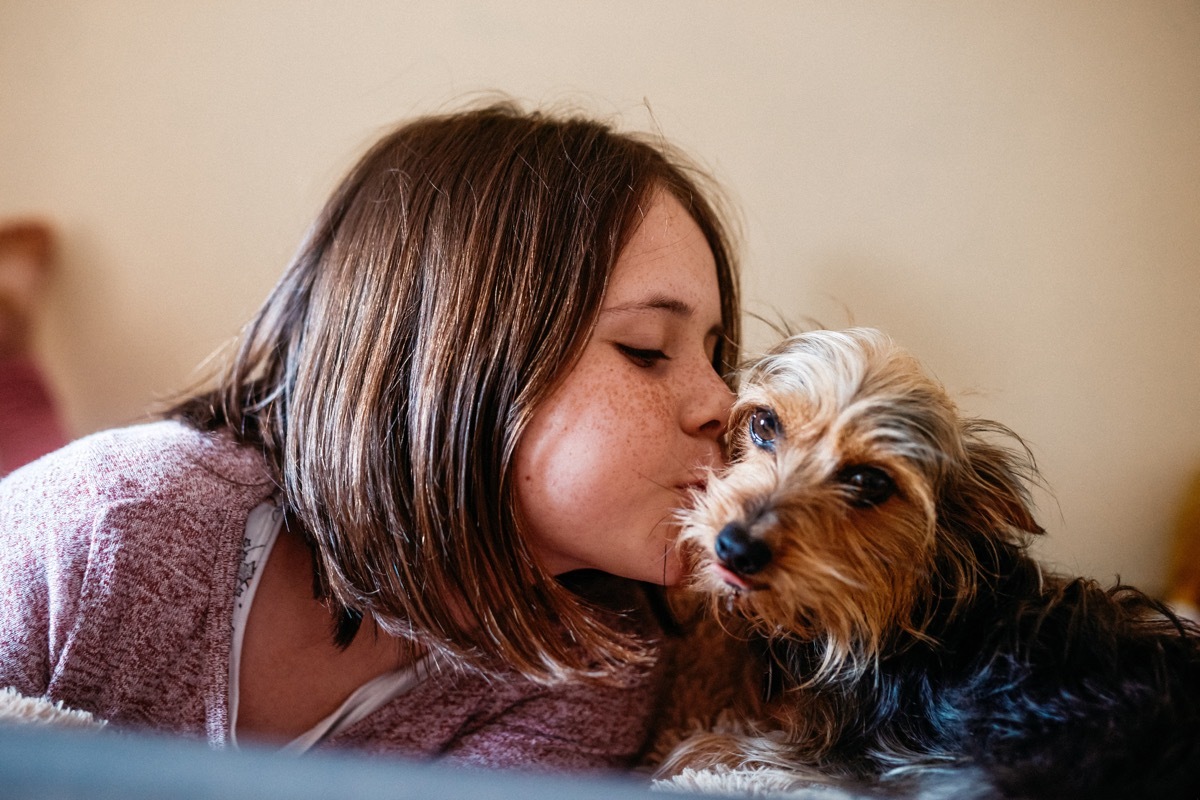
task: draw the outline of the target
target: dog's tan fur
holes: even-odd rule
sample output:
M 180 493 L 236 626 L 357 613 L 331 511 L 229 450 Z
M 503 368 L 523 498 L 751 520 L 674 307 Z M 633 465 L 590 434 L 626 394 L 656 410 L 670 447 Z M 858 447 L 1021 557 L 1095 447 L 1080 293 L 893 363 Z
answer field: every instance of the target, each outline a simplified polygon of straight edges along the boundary
M 925 593 L 933 571 L 953 569 L 966 601 L 977 590 L 969 549 L 960 549 L 961 562 L 933 563 L 938 525 L 953 508 L 939 508 L 939 498 L 968 507 L 992 528 L 1017 538 L 1042 531 L 1032 516 L 1022 476 L 1032 473 L 1025 449 L 1016 452 L 989 444 L 987 437 L 996 433 L 1018 441 L 1016 435 L 998 424 L 962 419 L 941 385 L 927 377 L 916 360 L 879 332 L 860 329 L 843 332 L 823 331 L 799 338 L 752 366 L 732 413 L 731 430 L 741 431 L 756 408 L 773 408 L 784 431 L 774 453 L 753 447 L 735 432 L 736 466 L 709 486 L 687 518 L 683 542 L 694 547 L 703 562 L 718 532 L 730 520 L 749 520 L 753 534 L 767 542 L 776 556 L 768 572 L 754 577 L 769 590 L 737 594 L 736 601 L 759 626 L 779 625 L 802 637 L 823 639 L 828 644 L 822 674 L 856 668 L 876 654 L 896 628 L 920 636 L 920 621 L 909 618 L 917 598 Z M 836 477 L 847 465 L 875 464 L 891 475 L 899 490 L 884 515 L 877 509 L 853 509 Z M 693 588 L 716 597 L 729 589 L 713 572 L 698 568 Z M 830 385 L 839 389 L 833 397 L 819 391 Z M 912 430 L 923 430 L 926 440 L 913 439 Z
M 983 516 L 991 527 L 1019 540 L 1042 531 L 1032 516 L 1022 476 L 1033 472 L 1024 447 L 1015 452 L 989 443 L 989 435 L 1016 436 L 998 424 L 962 419 L 943 387 L 924 373 L 918 361 L 878 331 L 859 329 L 841 332 L 821 331 L 788 340 L 746 371 L 730 420 L 734 464 L 724 475 L 714 476 L 685 518 L 681 545 L 689 551 L 694 566 L 691 587 L 719 605 L 733 604 L 738 615 L 712 614 L 735 641 L 782 632 L 823 643 L 823 657 L 810 682 L 861 673 L 900 632 L 922 637 L 922 620 L 912 615 L 936 571 L 952 571 L 964 602 L 978 589 L 970 551 L 965 547 L 946 558 L 934 545 L 939 519 L 955 512 L 941 497 Z M 709 622 L 699 624 L 703 652 L 724 654 L 742 664 L 717 666 L 708 657 L 697 669 L 720 677 L 691 678 L 688 693 L 730 702 L 746 719 L 770 715 L 769 728 L 788 730 L 790 740 L 810 743 L 814 762 L 819 761 L 840 710 L 817 694 L 791 694 L 789 701 L 767 708 L 757 701 L 765 660 L 748 667 L 745 645 L 730 648 Z M 778 763 L 773 738 L 756 727 L 742 735 L 702 733 L 673 755 L 663 771 L 700 766 Z M 715 538 L 730 520 L 744 521 L 754 537 L 766 542 L 775 556 L 767 570 L 750 577 L 751 591 L 733 589 L 712 569 Z M 855 509 L 837 477 L 848 465 L 876 464 L 894 478 L 898 491 L 883 515 L 877 508 Z M 760 408 L 772 408 L 782 427 L 773 452 L 753 446 L 745 432 L 750 415 Z M 694 692 L 699 681 L 748 681 L 744 685 Z M 925 440 L 913 439 L 912 430 L 924 431 Z M 712 722 L 718 711 L 699 715 Z
M 877 330 L 816 331 L 789 338 L 746 371 L 731 417 L 731 467 L 711 480 L 684 517 L 681 543 L 692 560 L 692 587 L 713 606 L 698 635 L 704 644 L 688 646 L 676 699 L 699 732 L 674 748 L 657 773 L 668 777 L 689 769 L 776 769 L 799 785 L 808 781 L 871 780 L 870 775 L 968 765 L 953 738 L 905 730 L 906 722 L 884 722 L 864 739 L 849 729 L 879 718 L 879 680 L 904 680 L 910 690 L 926 662 L 934 672 L 958 669 L 976 654 L 953 655 L 965 626 L 1015 626 L 1051 613 L 1094 616 L 1129 641 L 1180 634 L 1179 624 L 1159 617 L 1152 602 L 1127 586 L 1105 591 L 1089 581 L 1048 575 L 1025 553 L 1032 537 L 1042 532 L 1032 513 L 1028 486 L 1037 479 L 1032 456 L 1020 438 L 1002 425 L 963 417 L 940 384 L 925 374 L 918 362 Z M 761 566 L 731 572 L 717 545 L 728 525 L 738 526 L 742 539 L 770 549 Z M 883 502 L 871 502 L 856 482 L 864 469 L 885 477 L 889 490 Z M 765 413 L 767 442 L 754 438 Z M 907 663 L 905 678 L 894 678 L 896 663 Z

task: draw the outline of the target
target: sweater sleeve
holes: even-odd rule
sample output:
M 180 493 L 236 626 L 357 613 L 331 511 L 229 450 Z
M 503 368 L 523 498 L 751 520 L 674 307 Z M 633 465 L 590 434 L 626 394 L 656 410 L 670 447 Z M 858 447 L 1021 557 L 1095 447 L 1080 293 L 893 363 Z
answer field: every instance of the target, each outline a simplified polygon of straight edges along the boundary
M 197 432 L 171 421 L 98 433 L 79 440 L 11 474 L 0 483 L 0 686 L 12 686 L 23 694 L 49 697 L 117 724 L 200 735 L 222 742 L 226 721 L 230 619 L 241 539 L 248 510 L 274 490 L 257 454 L 226 439 Z
M 615 629 L 637 634 L 650 651 L 646 664 L 620 666 L 604 683 L 575 679 L 542 686 L 510 669 L 482 672 L 445 660 L 434 664 L 428 677 L 369 716 L 321 743 L 326 748 L 352 748 L 383 755 L 429 758 L 466 766 L 559 772 L 627 770 L 639 763 L 661 704 L 667 659 L 663 655 L 666 644 L 658 619 L 646 605 L 643 590 L 629 581 L 603 576 L 598 584 L 610 584 L 616 590 L 608 603 L 591 591 L 588 598 L 620 613 L 610 619 Z
M 567 577 L 568 586 L 592 602 L 597 612 L 616 630 L 636 636 L 651 647 L 652 659 L 645 665 L 625 665 L 603 682 L 576 680 L 550 686 L 536 686 L 519 677 L 507 683 L 496 682 L 487 687 L 478 713 L 463 727 L 443 755 L 450 760 L 484 767 L 509 767 L 541 771 L 626 770 L 635 765 L 643 754 L 655 717 L 660 708 L 665 681 L 664 635 L 645 591 L 638 584 L 591 571 Z
M 11 686 L 28 695 L 45 695 L 53 671 L 75 621 L 78 600 L 91 553 L 93 521 L 87 502 L 72 502 L 72 498 L 88 495 L 88 488 L 83 483 L 66 480 L 50 458 L 25 467 L 0 482 L 0 686 Z
M 570 683 L 538 690 L 496 709 L 494 713 L 479 718 L 459 735 L 443 755 L 450 762 L 490 768 L 516 768 L 541 772 L 626 770 L 634 766 L 646 744 L 653 713 L 657 708 L 661 677 L 657 668 L 639 673 L 624 685 Z

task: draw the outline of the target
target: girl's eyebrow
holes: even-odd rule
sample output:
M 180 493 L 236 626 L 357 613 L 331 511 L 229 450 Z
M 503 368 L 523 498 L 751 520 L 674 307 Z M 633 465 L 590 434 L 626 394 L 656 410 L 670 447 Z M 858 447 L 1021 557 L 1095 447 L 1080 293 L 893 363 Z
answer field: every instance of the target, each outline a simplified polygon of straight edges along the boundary
M 644 311 L 654 311 L 658 310 L 665 311 L 677 316 L 690 317 L 695 314 L 694 308 L 681 300 L 662 294 L 656 294 L 646 299 L 600 309 L 602 313 L 634 313 Z
M 696 314 L 695 309 L 689 304 L 683 301 L 664 294 L 656 294 L 646 299 L 600 309 L 600 314 L 628 314 L 649 311 L 665 311 L 674 316 L 690 318 Z M 725 334 L 725 326 L 719 322 L 709 330 L 707 335 L 723 338 Z

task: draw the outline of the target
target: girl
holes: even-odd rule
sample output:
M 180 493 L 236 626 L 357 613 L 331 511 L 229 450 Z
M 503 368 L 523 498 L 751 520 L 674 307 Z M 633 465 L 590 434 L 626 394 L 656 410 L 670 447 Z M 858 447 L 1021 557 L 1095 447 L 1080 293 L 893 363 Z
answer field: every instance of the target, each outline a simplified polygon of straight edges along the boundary
M 218 747 L 257 738 L 301 750 L 318 744 L 543 769 L 627 766 L 645 741 L 659 681 L 659 634 L 643 586 L 677 580 L 673 514 L 717 460 L 731 394 L 721 379 L 737 357 L 738 309 L 734 260 L 721 221 L 691 172 L 665 150 L 586 119 L 554 117 L 499 106 L 411 121 L 376 144 L 340 184 L 213 387 L 179 403 L 164 421 L 88 436 L 0 482 L 0 684 L 57 700 L 120 724 L 202 736 Z

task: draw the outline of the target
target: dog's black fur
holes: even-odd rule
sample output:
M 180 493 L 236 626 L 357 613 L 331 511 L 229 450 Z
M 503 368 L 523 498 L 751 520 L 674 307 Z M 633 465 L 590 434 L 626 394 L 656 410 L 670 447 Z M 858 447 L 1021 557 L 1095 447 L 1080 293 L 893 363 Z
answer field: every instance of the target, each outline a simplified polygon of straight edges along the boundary
M 1200 629 L 1131 586 L 1104 588 L 1093 580 L 1056 575 L 1044 569 L 1029 552 L 1031 537 L 1042 532 L 1031 512 L 1027 484 L 1037 476 L 1031 455 L 1017 436 L 999 424 L 960 418 L 938 383 L 917 376 L 915 363 L 876 331 L 827 334 L 814 345 L 803 335 L 781 344 L 766 367 L 749 370 L 743 410 L 735 406 L 734 446 L 753 458 L 736 457 L 728 475 L 719 478 L 713 508 L 691 511 L 699 521 L 686 535 L 703 545 L 704 559 L 761 586 L 732 590 L 738 612 L 723 623 L 757 638 L 765 674 L 767 702 L 751 714 L 754 733 L 722 746 L 742 756 L 741 764 L 764 764 L 875 791 L 913 792 L 945 775 L 958 782 L 964 769 L 983 778 L 975 797 L 1194 800 L 1200 797 Z M 794 352 L 827 351 L 850 361 L 866 350 L 860 384 L 844 401 L 857 417 L 842 428 L 850 438 L 884 418 L 890 438 L 869 440 L 853 457 L 931 488 L 934 534 L 894 571 L 918 575 L 916 591 L 898 618 L 883 621 L 878 635 L 850 642 L 831 660 L 832 632 L 824 633 L 823 607 L 782 612 L 768 597 L 806 579 L 762 545 L 752 566 L 723 554 L 712 539 L 732 514 L 747 532 L 769 501 L 778 521 L 749 535 L 771 537 L 772 547 L 823 547 L 801 564 L 813 570 L 829 563 L 880 593 L 890 590 L 886 581 L 856 567 L 849 554 L 856 539 L 864 553 L 888 538 L 910 522 L 902 492 L 858 504 L 835 470 L 813 490 L 825 498 L 810 531 L 788 529 L 786 499 L 804 493 L 782 478 L 768 502 L 738 481 L 773 462 L 776 447 L 805 448 L 803 419 L 779 418 L 768 431 L 780 441 L 760 442 L 755 455 L 746 419 L 785 391 L 803 391 L 824 399 L 840 395 L 824 383 L 854 371 L 801 371 L 786 359 Z M 825 605 L 853 602 L 831 589 Z M 812 434 L 836 439 L 832 426 Z
M 928 779 L 920 768 L 906 774 L 905 766 L 971 765 L 982 770 L 1000 798 L 1200 799 L 1200 646 L 1196 630 L 1132 586 L 1118 586 L 1106 591 L 1093 581 L 1046 576 L 1023 552 L 983 548 L 994 559 L 995 583 L 979 593 L 974 604 L 924 629 L 933 638 L 893 642 L 892 653 L 851 684 L 808 684 L 821 655 L 816 643 L 783 637 L 768 639 L 770 704 L 785 703 L 791 686 L 822 695 L 841 725 L 817 768 L 855 784 L 873 784 L 882 775 L 901 767 L 884 785 L 898 792 Z M 908 751 L 908 764 L 896 760 L 897 751 Z

